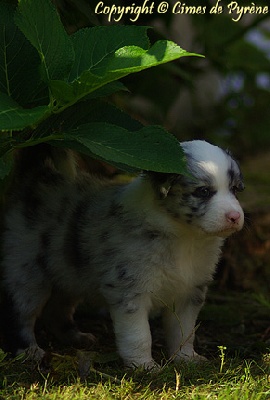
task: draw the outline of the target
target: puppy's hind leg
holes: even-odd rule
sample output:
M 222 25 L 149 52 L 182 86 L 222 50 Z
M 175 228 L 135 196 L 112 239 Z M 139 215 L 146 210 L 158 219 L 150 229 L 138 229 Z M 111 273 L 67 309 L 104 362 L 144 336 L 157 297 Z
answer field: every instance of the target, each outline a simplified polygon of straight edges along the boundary
M 90 333 L 83 333 L 78 329 L 73 317 L 76 307 L 79 302 L 79 300 L 65 294 L 60 290 L 55 289 L 48 303 L 47 303 L 42 315 L 42 321 L 46 327 L 61 343 L 81 348 L 87 348 L 92 345 L 96 338 Z
M 31 290 L 24 290 L 11 293 L 5 293 L 4 297 L 4 301 L 2 305 L 2 320 L 4 327 L 4 345 L 7 351 L 12 353 L 14 355 L 25 353 L 27 357 L 33 361 L 41 362 L 46 352 L 38 346 L 35 335 L 35 327 L 36 321 L 49 297 L 50 293 L 50 290 L 45 290 L 33 293 Z

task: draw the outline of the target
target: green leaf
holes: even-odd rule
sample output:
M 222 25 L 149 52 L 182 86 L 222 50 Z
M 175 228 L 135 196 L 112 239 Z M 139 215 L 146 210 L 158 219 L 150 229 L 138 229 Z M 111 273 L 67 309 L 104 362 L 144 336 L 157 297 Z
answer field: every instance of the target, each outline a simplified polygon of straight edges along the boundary
M 187 56 L 194 55 L 193 53 L 188 53 L 173 42 L 169 41 L 162 40 L 155 43 L 149 50 L 145 50 L 140 48 L 136 46 L 126 46 L 117 50 L 114 57 L 110 61 L 108 68 L 111 73 L 117 73 L 117 71 L 135 72 L 140 71 L 146 68 L 166 63 L 173 60 L 177 59 L 183 56 Z
M 175 137 L 158 126 L 144 127 L 137 131 L 131 132 L 121 127 L 111 124 L 98 122 L 81 125 L 76 129 L 65 133 L 65 141 L 70 141 L 77 142 L 80 146 L 85 148 L 97 157 L 107 161 L 127 165 L 139 169 L 170 173 L 185 173 L 185 166 L 183 150 Z
M 94 99 L 102 97 L 105 97 L 117 92 L 122 91 L 126 91 L 126 92 L 130 91 L 128 89 L 122 82 L 118 81 L 113 81 L 103 86 L 95 91 L 91 93 L 87 96 L 87 99 Z
M 58 106 L 63 106 L 67 104 L 72 104 L 77 101 L 76 96 L 74 92 L 74 88 L 71 85 L 64 81 L 60 80 L 49 80 L 49 85 L 51 92 L 53 96 L 57 101 L 58 102 Z
M 14 8 L 10 5 L 6 3 L 0 3 L 0 81 L 0 91 L 10 96 L 21 104 L 24 105 L 34 97 L 34 94 L 39 86 L 41 81 L 39 71 L 40 60 L 37 53 L 14 23 Z
M 123 127 L 131 131 L 139 130 L 142 126 L 142 124 L 132 118 L 126 113 L 106 101 L 98 99 L 91 100 L 87 100 L 77 103 L 58 114 L 53 114 L 39 125 L 32 134 L 32 138 L 43 138 L 47 136 L 50 136 L 55 133 L 66 132 L 76 128 L 81 125 L 96 122 L 104 122 Z
M 70 82 L 55 82 L 51 84 L 52 93 L 60 104 L 74 103 L 85 96 L 95 91 L 105 85 L 133 73 L 162 64 L 166 63 L 184 56 L 198 55 L 197 54 L 189 53 L 182 49 L 174 43 L 169 41 L 158 41 L 148 50 L 149 43 L 146 34 L 146 27 L 128 26 L 123 27 L 117 26 L 112 27 L 90 28 L 80 31 L 74 36 L 73 41 L 75 52 L 75 61 L 69 79 Z M 141 37 L 143 31 L 143 41 Z
M 169 62 L 183 56 L 194 55 L 187 52 L 172 42 L 159 41 L 149 50 L 145 50 L 135 46 L 120 48 L 122 49 L 117 50 L 109 62 L 107 60 L 107 68 L 104 72 L 103 76 L 93 74 L 92 71 L 84 71 L 81 75 L 79 79 L 72 84 L 76 98 L 80 98 L 106 84 L 124 77 L 132 73 L 139 72 L 145 69 Z
M 64 106 L 67 104 L 73 104 L 75 98 L 77 100 L 75 90 L 73 86 L 63 81 L 57 80 L 52 80 L 49 84 L 54 97 L 58 100 L 58 106 Z M 115 81 L 104 85 L 94 91 L 92 91 L 87 95 L 87 99 L 91 99 L 103 97 L 108 96 L 119 91 L 128 91 L 124 84 L 119 81 Z
M 117 50 L 125 46 L 137 46 L 147 50 L 149 47 L 149 40 L 147 34 L 147 27 L 137 26 L 121 26 L 113 25 L 111 26 L 106 26 L 82 29 L 71 36 L 75 53 L 75 59 L 70 73 L 69 80 L 71 82 L 79 78 L 82 73 L 87 70 L 91 70 L 92 74 L 103 75 L 106 71 L 106 67 L 107 63 L 114 55 Z
M 58 15 L 50 0 L 20 0 L 15 16 L 15 21 L 17 25 L 38 52 L 42 62 L 43 70 L 43 78 L 46 82 L 50 79 L 65 79 L 70 71 L 74 58 L 74 53 L 72 44 L 70 38 L 65 31 Z
M 35 107 L 31 109 L 24 109 L 20 106 L 12 99 L 8 96 L 0 92 L 0 131 L 21 130 L 28 126 L 37 124 L 40 120 L 44 118 L 45 116 L 50 110 L 49 106 L 43 106 Z

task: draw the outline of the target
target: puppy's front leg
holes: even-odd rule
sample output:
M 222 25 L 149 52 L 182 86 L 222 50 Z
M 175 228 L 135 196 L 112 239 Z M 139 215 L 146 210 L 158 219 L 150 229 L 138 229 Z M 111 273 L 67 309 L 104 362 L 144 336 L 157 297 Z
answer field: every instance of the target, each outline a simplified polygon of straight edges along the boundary
M 113 322 L 117 345 L 119 353 L 123 360 L 126 366 L 134 368 L 142 366 L 144 368 L 148 370 L 159 367 L 154 361 L 152 357 L 151 350 L 152 341 L 148 318 L 148 311 L 141 305 L 137 308 L 136 306 L 132 307 L 129 302 L 129 307 L 119 306 L 120 307 L 113 306 L 110 311 Z
M 193 344 L 195 336 L 195 325 L 198 314 L 204 302 L 207 289 L 206 286 L 195 287 L 190 297 L 176 301 L 175 306 L 175 310 L 166 309 L 164 312 L 164 325 L 169 353 L 169 356 L 172 357 L 175 362 L 183 360 L 186 361 L 205 361 L 206 358 L 197 354 L 194 350 Z

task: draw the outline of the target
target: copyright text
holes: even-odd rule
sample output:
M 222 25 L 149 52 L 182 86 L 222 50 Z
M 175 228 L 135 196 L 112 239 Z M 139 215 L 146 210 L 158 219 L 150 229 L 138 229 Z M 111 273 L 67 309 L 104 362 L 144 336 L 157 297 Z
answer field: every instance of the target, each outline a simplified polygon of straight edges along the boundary
M 215 5 L 208 7 L 202 4 L 187 5 L 183 2 L 177 1 L 173 4 L 167 1 L 157 1 L 145 0 L 142 5 L 137 5 L 135 1 L 130 5 L 126 6 L 124 5 L 120 6 L 115 4 L 107 5 L 105 1 L 99 1 L 96 6 L 94 11 L 96 15 L 102 15 L 106 17 L 109 22 L 120 22 L 123 18 L 126 15 L 130 22 L 137 22 L 141 15 L 162 14 L 170 13 L 177 15 L 191 14 L 192 15 L 199 14 L 197 15 L 206 14 L 221 14 L 225 13 L 229 15 L 234 22 L 238 22 L 247 14 L 269 14 L 269 7 L 264 5 L 258 5 L 252 1 L 249 5 L 243 6 L 236 1 L 232 1 L 224 5 L 222 0 L 217 0 Z

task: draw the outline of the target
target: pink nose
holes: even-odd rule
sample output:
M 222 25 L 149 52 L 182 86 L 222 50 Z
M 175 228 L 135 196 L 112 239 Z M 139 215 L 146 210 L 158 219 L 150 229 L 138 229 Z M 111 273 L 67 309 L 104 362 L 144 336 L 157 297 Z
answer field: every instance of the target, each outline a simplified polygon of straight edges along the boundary
M 240 219 L 240 213 L 236 211 L 231 211 L 225 214 L 227 221 L 233 224 L 238 223 Z

